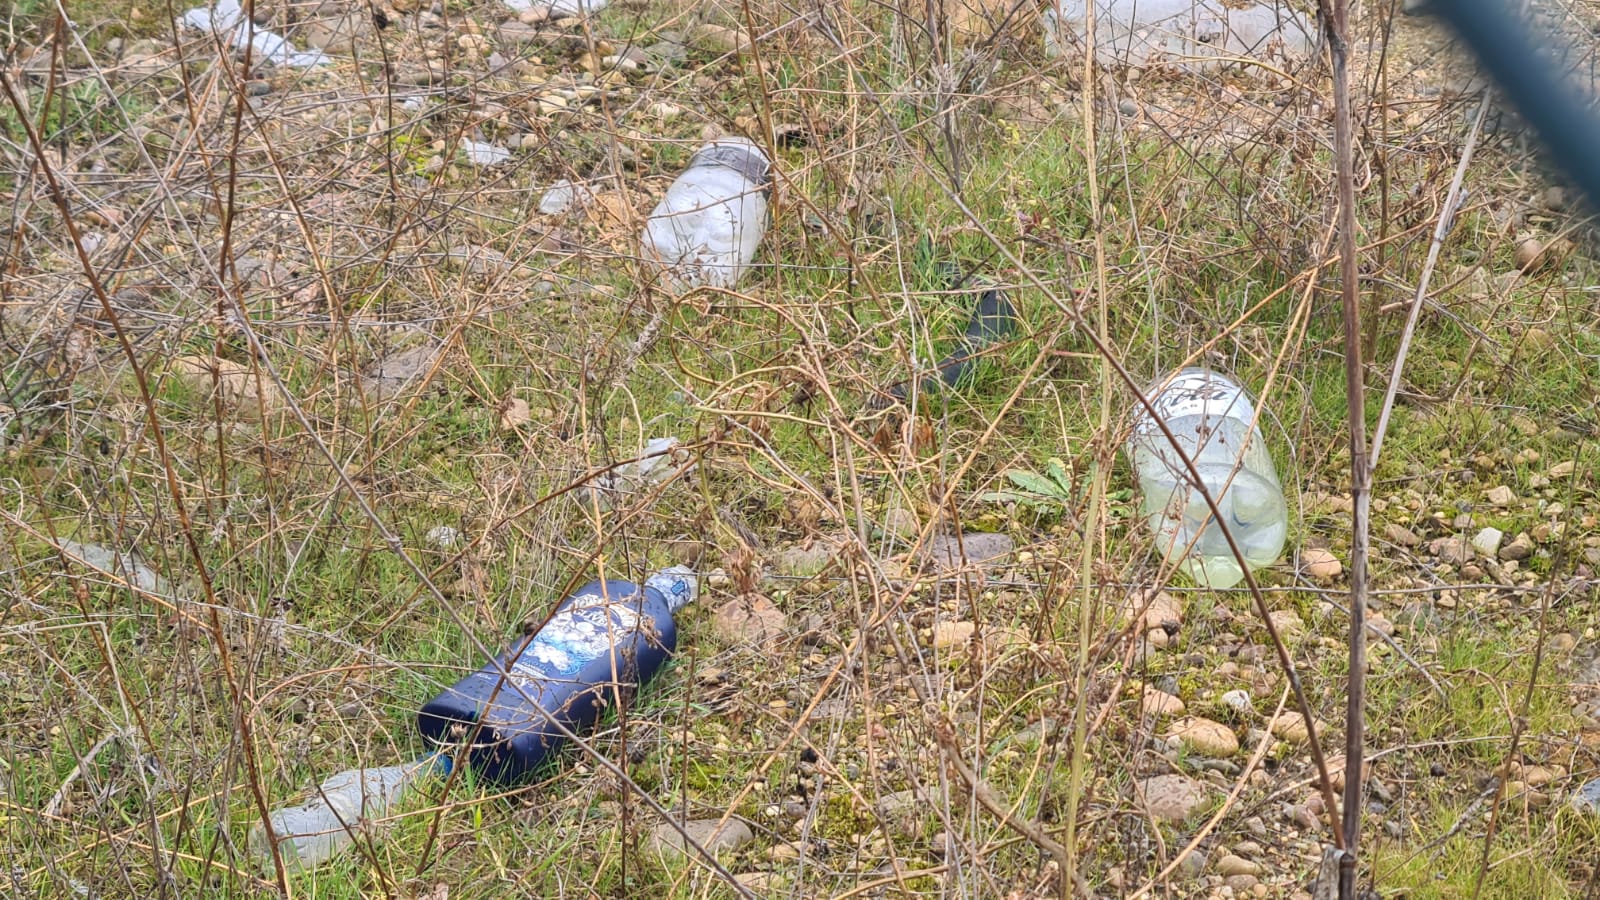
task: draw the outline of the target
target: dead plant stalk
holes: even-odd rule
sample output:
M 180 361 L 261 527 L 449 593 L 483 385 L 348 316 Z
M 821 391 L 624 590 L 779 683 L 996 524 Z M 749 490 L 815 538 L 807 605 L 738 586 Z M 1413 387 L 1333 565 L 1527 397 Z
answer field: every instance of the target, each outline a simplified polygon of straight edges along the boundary
M 1334 100 L 1334 154 L 1338 193 L 1339 243 L 1351 487 L 1353 510 L 1350 577 L 1345 773 L 1342 816 L 1343 850 L 1338 867 L 1338 896 L 1343 900 L 1355 898 L 1361 810 L 1365 702 L 1367 565 L 1370 506 L 1370 474 L 1365 426 L 1363 373 L 1357 262 L 1353 138 L 1348 65 L 1349 34 L 1349 0 L 1320 0 L 1319 6 L 1328 49 Z
M 1067 899 L 1078 874 L 1077 827 L 1087 761 L 1089 670 L 1091 637 L 1094 621 L 1094 558 L 1097 546 L 1102 546 L 1106 481 L 1109 473 L 1110 405 L 1112 374 L 1107 355 L 1102 355 L 1100 363 L 1100 412 L 1089 478 L 1090 488 L 1081 557 L 1077 653 L 1074 684 L 1073 728 L 1069 775 L 1060 896 Z M 1085 51 L 1082 94 L 1087 187 L 1094 244 L 1097 305 L 1096 333 L 1102 346 L 1109 346 L 1107 265 L 1098 178 L 1098 158 L 1095 123 L 1095 53 Z M 1096 4 L 1086 4 L 1087 47 L 1095 47 Z M 1060 0 L 1055 2 L 1058 21 L 1062 15 Z

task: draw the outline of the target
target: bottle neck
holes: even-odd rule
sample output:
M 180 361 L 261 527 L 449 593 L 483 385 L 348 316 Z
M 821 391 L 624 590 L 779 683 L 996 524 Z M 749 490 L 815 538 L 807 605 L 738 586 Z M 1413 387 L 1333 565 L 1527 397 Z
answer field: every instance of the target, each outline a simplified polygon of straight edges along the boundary
M 663 596 L 670 612 L 675 613 L 695 600 L 698 592 L 697 579 L 691 570 L 683 566 L 675 566 L 650 576 L 646 581 L 646 587 L 656 590 Z

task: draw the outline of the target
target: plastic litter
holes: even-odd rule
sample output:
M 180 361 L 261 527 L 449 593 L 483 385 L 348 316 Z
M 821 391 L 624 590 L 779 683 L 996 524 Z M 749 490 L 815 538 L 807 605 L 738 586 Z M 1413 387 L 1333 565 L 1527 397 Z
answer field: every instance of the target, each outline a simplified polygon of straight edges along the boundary
M 75 559 L 92 568 L 121 576 L 131 585 L 141 591 L 165 597 L 173 596 L 172 589 L 168 582 L 152 569 L 135 558 L 132 554 L 116 551 L 100 545 L 69 540 L 60 540 L 58 545 L 67 557 Z
M 673 476 L 690 460 L 688 452 L 680 449 L 681 443 L 678 438 L 669 436 L 650 439 L 637 459 L 617 466 L 597 476 L 576 494 L 582 502 L 588 503 L 592 497 L 597 500 L 602 508 L 609 508 L 631 495 L 646 491 Z M 682 470 L 686 474 L 693 471 L 693 464 Z
M 286 867 L 292 870 L 312 868 L 335 856 L 348 846 L 370 821 L 384 816 L 421 780 L 435 773 L 447 774 L 452 760 L 444 754 L 433 753 L 403 765 L 343 771 L 324 780 L 303 805 L 275 810 L 269 817 L 278 848 Z M 272 851 L 265 826 L 257 822 L 249 832 L 248 843 L 252 856 L 264 867 L 272 867 Z
M 604 709 L 630 702 L 638 688 L 654 676 L 676 647 L 677 633 L 674 614 L 697 597 L 698 587 L 692 571 L 681 566 L 666 569 L 648 578 L 643 585 L 621 580 L 592 581 L 564 600 L 546 624 L 515 643 L 497 658 L 435 697 L 419 711 L 418 726 L 425 739 L 444 749 L 465 747 L 470 767 L 488 781 L 505 784 L 520 781 L 538 769 L 564 745 L 565 738 L 555 721 L 578 733 L 593 725 Z
M 1572 794 L 1569 800 L 1570 807 L 1578 812 L 1593 816 L 1600 816 L 1600 779 L 1589 781 Z
M 658 261 L 664 268 L 664 282 L 678 292 L 703 285 L 724 288 L 734 287 L 749 267 L 767 229 L 772 177 L 770 160 L 756 144 L 743 137 L 721 137 L 700 147 L 648 218 L 641 239 L 644 257 Z
M 933 373 L 923 378 L 920 388 L 923 393 L 930 394 L 946 388 L 954 388 L 968 381 L 978 358 L 983 352 L 1015 331 L 1018 319 L 1017 312 L 1003 291 L 996 287 L 985 286 L 978 293 L 973 309 L 958 346 L 935 365 Z M 905 401 L 910 393 L 910 383 L 902 382 L 887 389 L 888 398 L 876 397 L 873 406 L 886 406 L 888 399 Z M 958 289 L 965 279 L 952 267 L 948 267 L 947 287 L 951 290 Z
M 493 166 L 508 161 L 512 155 L 509 149 L 490 143 L 473 140 L 463 140 L 461 144 L 462 152 L 469 163 L 476 166 Z
M 239 50 L 251 47 L 257 59 L 268 61 L 276 65 L 300 68 L 312 67 L 330 63 L 331 59 L 320 50 L 299 51 L 283 36 L 271 31 L 256 28 L 244 15 L 238 0 L 217 0 L 214 8 L 200 7 L 188 10 L 178 20 L 179 26 L 216 34 L 222 42 Z
M 1292 61 L 1308 56 L 1316 46 L 1314 24 L 1285 3 L 1267 2 L 1236 6 L 1217 0 L 1095 0 L 1097 61 L 1107 67 L 1146 67 L 1166 63 L 1184 71 L 1201 71 L 1237 60 Z M 1079 50 L 1086 45 L 1088 0 L 1060 0 L 1060 17 L 1054 4 L 1047 4 L 1043 13 L 1046 55 L 1056 56 Z
M 585 185 L 575 184 L 565 178 L 553 183 L 541 198 L 538 209 L 541 214 L 554 215 L 566 212 L 576 203 L 588 203 L 594 196 L 592 190 Z
M 1144 393 L 1197 470 L 1252 571 L 1277 560 L 1287 535 L 1287 507 L 1273 461 L 1255 420 L 1257 409 L 1246 390 L 1225 376 L 1198 368 L 1185 368 L 1168 380 L 1151 385 Z M 1193 544 L 1179 566 L 1199 584 L 1226 589 L 1245 577 L 1222 532 L 1180 458 L 1154 420 L 1140 408 L 1125 450 L 1140 481 L 1143 514 L 1156 538 L 1157 547 L 1170 559 Z
M 604 9 L 610 0 L 504 0 L 505 6 L 513 11 L 520 12 L 530 10 L 547 10 L 550 18 L 559 19 L 591 14 Z

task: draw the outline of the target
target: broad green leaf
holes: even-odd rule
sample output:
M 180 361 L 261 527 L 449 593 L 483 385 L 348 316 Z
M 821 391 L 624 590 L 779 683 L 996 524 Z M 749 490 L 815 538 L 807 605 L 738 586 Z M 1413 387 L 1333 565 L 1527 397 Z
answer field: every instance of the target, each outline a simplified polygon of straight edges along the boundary
M 1057 484 L 1056 493 L 1063 496 L 1069 496 L 1072 488 L 1072 475 L 1061 459 L 1053 457 L 1047 461 L 1046 472 Z
M 1040 474 L 1024 470 L 1018 470 L 1012 469 L 1005 472 L 1009 480 L 1022 489 L 1047 498 L 1057 498 L 1060 492 L 1056 484 Z
M 1036 504 L 1039 498 L 1010 491 L 990 491 L 978 495 L 978 499 L 983 502 L 1002 503 Z

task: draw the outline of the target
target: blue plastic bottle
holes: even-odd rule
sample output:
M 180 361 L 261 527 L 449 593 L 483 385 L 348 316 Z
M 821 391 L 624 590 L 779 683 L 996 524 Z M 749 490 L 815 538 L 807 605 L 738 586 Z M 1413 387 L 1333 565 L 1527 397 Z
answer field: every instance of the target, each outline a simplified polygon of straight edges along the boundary
M 698 587 L 691 571 L 682 566 L 670 568 L 648 578 L 643 586 L 622 580 L 592 581 L 567 598 L 542 628 L 517 642 L 490 663 L 442 692 L 419 711 L 418 726 L 425 739 L 446 749 L 469 743 L 468 764 L 483 778 L 501 785 L 521 781 L 554 755 L 566 740 L 554 720 L 579 733 L 592 725 L 607 706 L 620 698 L 625 704 L 659 669 L 676 647 L 675 612 L 695 599 Z

